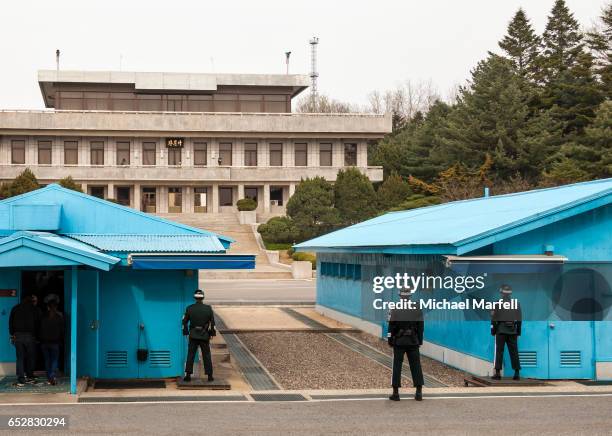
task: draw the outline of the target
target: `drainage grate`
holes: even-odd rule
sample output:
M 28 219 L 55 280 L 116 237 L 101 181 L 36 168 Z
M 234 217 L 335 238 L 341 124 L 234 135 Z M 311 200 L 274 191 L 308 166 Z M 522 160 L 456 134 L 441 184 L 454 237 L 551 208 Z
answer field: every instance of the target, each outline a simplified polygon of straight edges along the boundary
M 519 359 L 521 367 L 529 368 L 532 367 L 537 367 L 537 352 L 535 351 L 519 351 Z
M 308 401 L 304 396 L 300 394 L 288 393 L 254 393 L 250 396 L 256 401 Z
M 257 360 L 243 344 L 235 334 L 229 334 L 225 333 L 224 338 L 231 354 L 236 360 L 241 370 L 248 382 L 254 390 L 273 390 L 282 389 L 276 383 L 268 374 Z
M 321 329 L 329 331 L 329 327 L 293 309 L 289 308 L 282 308 L 283 311 L 299 321 L 305 324 L 314 329 L 321 330 Z

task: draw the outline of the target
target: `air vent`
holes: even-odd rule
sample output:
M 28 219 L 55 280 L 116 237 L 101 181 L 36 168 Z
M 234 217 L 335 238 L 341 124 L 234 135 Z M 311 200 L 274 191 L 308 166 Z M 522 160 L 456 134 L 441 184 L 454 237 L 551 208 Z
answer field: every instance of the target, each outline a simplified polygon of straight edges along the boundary
M 521 367 L 528 368 L 533 367 L 537 367 L 537 352 L 535 351 L 520 351 L 519 354 L 519 358 Z
M 149 361 L 151 367 L 171 367 L 171 356 L 170 351 L 164 350 L 151 350 L 149 354 Z
M 127 351 L 107 351 L 105 357 L 106 367 L 115 368 L 123 367 L 127 367 Z
M 560 351 L 560 367 L 581 367 L 581 351 Z

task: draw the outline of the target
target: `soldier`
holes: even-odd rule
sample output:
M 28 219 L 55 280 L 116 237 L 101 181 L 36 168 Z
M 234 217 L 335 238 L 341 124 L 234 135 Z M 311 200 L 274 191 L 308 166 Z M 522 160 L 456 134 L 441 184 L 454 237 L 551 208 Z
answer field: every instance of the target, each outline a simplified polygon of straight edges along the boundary
M 183 329 L 183 335 L 189 336 L 189 342 L 184 381 L 187 382 L 191 381 L 191 375 L 193 372 L 193 365 L 198 346 L 202 351 L 205 372 L 208 376 L 208 382 L 213 381 L 213 371 L 210 347 L 210 338 L 216 335 L 215 327 L 214 314 L 211 306 L 203 303 L 204 295 L 204 291 L 197 289 L 194 294 L 195 303 L 187 307 L 182 321 Z
M 495 373 L 491 378 L 495 380 L 501 380 L 500 372 L 502 368 L 503 358 L 505 345 L 507 344 L 511 360 L 511 364 L 514 371 L 513 380 L 520 380 L 520 364 L 517 339 L 521 334 L 522 320 L 522 313 L 519 302 L 517 309 L 501 309 L 492 311 L 491 333 L 495 338 L 495 363 L 494 365 Z M 501 298 L 505 301 L 510 301 L 512 293 L 512 288 L 508 285 L 502 285 L 500 288 Z
M 401 386 L 401 373 L 404 355 L 407 355 L 414 387 L 416 387 L 415 400 L 422 401 L 422 387 L 424 382 L 420 358 L 419 348 L 423 342 L 424 324 L 422 312 L 418 306 L 414 308 L 394 309 L 389 312 L 388 344 L 393 347 L 393 360 L 392 383 L 393 393 L 388 399 L 395 401 L 400 401 L 399 390 Z M 406 305 L 410 304 L 410 298 L 412 294 L 409 288 L 400 289 L 400 300 Z

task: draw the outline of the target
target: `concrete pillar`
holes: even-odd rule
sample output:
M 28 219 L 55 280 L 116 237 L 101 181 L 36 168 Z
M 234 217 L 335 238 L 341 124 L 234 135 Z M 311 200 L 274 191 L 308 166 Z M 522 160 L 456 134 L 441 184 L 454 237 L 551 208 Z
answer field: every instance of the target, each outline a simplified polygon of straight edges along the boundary
M 88 184 L 86 183 L 81 183 L 81 188 L 83 193 L 88 194 Z
M 208 166 L 211 167 L 218 167 L 219 149 L 219 141 L 215 139 L 210 141 L 208 146 L 210 149 L 208 152 Z
M 245 192 L 244 188 L 245 188 L 244 184 L 239 184 L 237 188 L 238 188 L 238 200 L 245 198 Z
M 363 142 L 357 143 L 357 166 L 362 168 L 366 168 L 368 166 L 367 157 L 367 142 Z
M 264 213 L 269 213 L 270 211 L 270 186 L 267 182 L 263 187 L 264 207 Z
M 166 186 L 162 186 L 157 188 L 157 208 L 156 208 L 158 213 L 168 213 L 168 190 Z
M 212 213 L 219 213 L 219 185 L 215 182 L 212 186 L 211 202 L 212 204 Z
M 133 187 L 132 204 L 132 208 L 137 209 L 135 210 L 140 210 L 142 209 L 141 204 L 141 188 L 140 184 L 134 184 Z
M 289 198 L 290 198 L 294 195 L 296 187 L 296 184 L 294 183 L 290 183 L 289 186 Z
M 114 183 L 108 183 L 107 188 L 106 197 L 109 199 L 115 199 L 116 197 L 115 192 L 115 188 Z
M 334 141 L 336 142 L 333 142 L 332 153 L 332 166 L 336 168 L 339 168 L 344 167 L 343 142 Z
M 320 165 L 319 143 L 315 141 L 309 141 L 308 146 L 308 160 L 307 165 L 310 167 L 319 167 Z

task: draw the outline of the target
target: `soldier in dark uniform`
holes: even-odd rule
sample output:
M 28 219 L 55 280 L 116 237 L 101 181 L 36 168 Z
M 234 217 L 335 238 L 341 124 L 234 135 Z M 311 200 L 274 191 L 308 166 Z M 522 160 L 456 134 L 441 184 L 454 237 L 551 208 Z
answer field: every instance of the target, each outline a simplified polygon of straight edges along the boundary
M 183 329 L 183 335 L 189 336 L 189 341 L 187 359 L 185 369 L 185 376 L 183 380 L 187 382 L 191 381 L 191 375 L 193 372 L 193 366 L 198 346 L 202 351 L 203 360 L 205 372 L 208 376 L 208 381 L 213 381 L 213 369 L 210 348 L 210 341 L 211 337 L 216 335 L 215 327 L 214 314 L 211 306 L 203 303 L 204 295 L 204 291 L 197 289 L 194 294 L 195 303 L 187 307 L 182 321 Z
M 419 348 L 423 342 L 424 324 L 422 312 L 418 306 L 413 309 L 394 309 L 389 312 L 388 342 L 393 348 L 393 362 L 392 383 L 393 393 L 388 399 L 395 401 L 400 401 L 399 390 L 401 386 L 401 373 L 404 355 L 407 355 L 414 387 L 416 387 L 415 400 L 422 401 L 422 388 L 424 381 L 420 358 Z M 400 299 L 408 305 L 411 295 L 410 289 L 400 289 Z
M 517 338 L 521 335 L 522 319 L 522 312 L 519 304 L 517 301 L 518 309 L 501 309 L 492 311 L 491 333 L 495 338 L 495 364 L 494 362 L 495 373 L 491 379 L 501 380 L 501 373 L 505 345 L 507 345 L 511 360 L 511 364 L 514 371 L 513 380 L 520 380 L 520 364 Z M 500 290 L 501 296 L 504 301 L 510 301 L 512 293 L 512 288 L 508 285 L 501 285 Z

